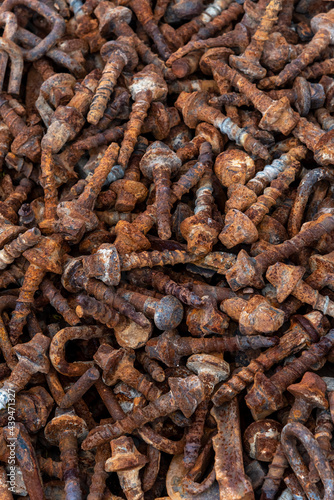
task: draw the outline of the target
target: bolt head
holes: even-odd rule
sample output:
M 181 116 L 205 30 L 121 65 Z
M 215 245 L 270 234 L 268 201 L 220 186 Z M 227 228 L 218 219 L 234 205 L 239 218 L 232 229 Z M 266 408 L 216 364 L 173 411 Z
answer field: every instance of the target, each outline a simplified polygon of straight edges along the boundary
M 221 134 L 219 130 L 210 124 L 205 122 L 202 122 L 197 125 L 195 132 L 195 134 L 205 139 L 205 141 L 211 143 L 212 151 L 214 155 L 218 155 L 223 149 L 227 141 L 227 137 L 225 135 Z
M 282 243 L 289 238 L 286 230 L 284 226 L 277 220 L 270 216 L 264 216 L 263 220 L 257 227 L 259 237 L 259 241 L 264 240 L 271 244 L 276 245 Z
M 43 131 L 41 126 L 37 125 L 28 128 L 28 127 L 17 136 L 14 140 L 11 145 L 11 151 L 18 156 L 25 156 L 29 158 L 32 162 L 40 162 L 41 150 L 41 139 L 43 135 Z
M 115 231 L 117 236 L 114 245 L 120 255 L 121 255 L 137 251 L 139 250 L 142 251 L 149 249 L 151 245 L 150 241 L 144 236 L 142 232 L 136 229 L 133 225 L 128 222 L 124 221 L 119 221 L 115 227 Z
M 255 164 L 252 158 L 248 154 L 241 150 L 234 149 L 230 149 L 219 154 L 215 161 L 214 168 L 215 173 L 222 185 L 226 187 L 233 186 L 236 184 L 240 184 L 244 185 L 251 178 L 255 175 Z
M 44 430 L 44 434 L 46 439 L 52 444 L 57 446 L 64 435 L 64 432 L 70 432 L 80 441 L 84 440 L 88 434 L 88 430 L 86 422 L 81 418 L 74 414 L 74 412 L 66 412 L 66 413 L 56 416 L 48 423 Z
M 165 144 L 159 141 L 156 141 L 147 148 L 146 152 L 142 158 L 140 162 L 140 169 L 144 176 L 153 181 L 153 172 L 156 167 L 161 166 L 167 167 L 170 171 L 170 176 L 173 177 L 176 173 L 182 166 L 182 162 L 178 156 Z
M 257 229 L 253 222 L 243 213 L 235 209 L 233 209 L 228 211 L 225 218 L 225 225 L 222 231 L 219 235 L 219 239 L 223 244 L 226 248 L 230 249 L 237 245 L 242 243 L 249 244 L 256 242 L 258 239 L 258 234 Z
M 186 125 L 190 128 L 195 128 L 199 122 L 198 116 L 198 109 L 203 107 L 207 104 L 208 98 L 208 94 L 205 92 L 197 92 L 192 92 L 194 93 L 181 92 L 178 98 L 175 103 L 175 107 L 182 112 L 183 118 Z
M 92 210 L 86 208 L 80 205 L 76 200 L 68 201 L 60 202 L 57 206 L 57 214 L 59 218 L 59 230 L 66 239 L 74 243 L 78 243 L 86 232 L 93 231 L 99 225 L 99 220 Z
M 217 238 L 220 231 L 221 227 L 217 222 L 210 217 L 204 216 L 200 213 L 187 218 L 180 223 L 180 232 L 187 242 L 187 248 L 188 252 L 199 256 L 208 254 L 212 249 L 213 245 L 217 242 Z
M 254 385 L 248 393 L 245 398 L 246 403 L 251 411 L 254 420 L 262 419 L 274 412 L 283 407 L 284 403 L 283 396 L 281 392 L 276 387 L 262 372 L 257 372 L 254 378 Z
M 25 228 L 21 226 L 16 226 L 2 216 L 0 216 L 0 246 L 2 247 L 14 239 L 21 233 L 25 231 Z
M 107 460 L 105 464 L 105 470 L 108 472 L 118 472 L 131 471 L 135 469 L 140 470 L 148 461 L 148 459 L 138 451 L 134 444 L 132 439 L 128 437 L 123 436 L 119 438 L 112 440 L 110 444 L 111 445 L 112 457 Z
M 110 41 L 104 44 L 100 49 L 100 53 L 104 61 L 107 62 L 114 52 L 120 52 L 125 55 L 126 63 L 124 69 L 131 71 L 135 69 L 139 61 L 137 53 L 134 47 L 133 37 L 121 36 L 115 41 Z
M 332 8 L 331 10 L 325 13 L 321 13 L 317 15 L 312 18 L 310 23 L 313 33 L 317 33 L 319 30 L 323 30 L 327 32 L 327 35 L 329 39 L 328 42 L 330 45 L 334 44 L 334 13 Z
M 18 344 L 12 347 L 13 350 L 16 354 L 19 360 L 23 360 L 30 365 L 29 366 L 34 373 L 37 372 L 48 373 L 50 366 L 50 362 L 48 356 L 45 355 L 51 342 L 49 338 L 38 332 L 30 341 L 22 344 Z
M 62 286 L 71 293 L 76 293 L 82 289 L 76 285 L 75 280 L 75 276 L 77 272 L 82 268 L 82 257 L 78 258 L 74 258 L 69 260 L 64 267 L 63 273 L 61 279 Z
M 151 322 L 147 319 L 147 326 L 144 327 L 139 325 L 125 316 L 121 316 L 120 320 L 117 325 L 113 327 L 117 343 L 121 346 L 125 348 L 133 349 L 137 349 L 145 346 L 147 342 L 150 338 L 152 334 L 153 327 Z
M 134 352 L 132 350 L 120 349 L 115 349 L 107 344 L 102 344 L 94 355 L 93 357 L 95 361 L 98 365 L 103 371 L 103 380 L 106 385 L 114 385 L 119 378 L 120 372 L 124 371 L 127 367 L 133 365 L 135 358 Z
M 161 102 L 153 102 L 151 105 L 149 115 L 149 127 L 150 131 L 153 135 L 156 140 L 161 140 L 165 139 L 168 135 L 170 131 L 171 118 L 169 109 Z M 171 108 L 175 113 L 178 117 L 178 121 L 180 122 L 178 112 L 175 108 Z
M 275 332 L 283 325 L 285 316 L 283 311 L 272 306 L 263 296 L 255 295 L 248 301 L 239 318 L 239 328 L 241 333 L 245 335 L 250 335 L 258 333 L 268 334 Z
M 87 277 L 97 278 L 109 286 L 119 285 L 121 277 L 121 261 L 119 255 L 115 246 L 108 244 L 102 244 L 95 254 L 85 257 L 82 261 L 84 271 Z
M 310 85 L 305 78 L 301 77 L 297 77 L 294 82 L 293 87 L 297 95 L 297 98 L 295 102 L 295 106 L 298 112 L 302 116 L 307 116 L 311 108 L 311 100 Z
M 130 24 L 132 16 L 131 10 L 126 7 L 119 6 L 113 8 L 111 3 L 103 1 L 99 3 L 94 12 L 96 16 L 99 20 L 99 27 L 101 35 L 104 37 L 108 36 L 112 32 L 115 25 L 117 24 L 121 25 L 123 23 Z M 108 4 L 108 6 L 105 5 Z
M 225 204 L 225 211 L 227 212 L 232 209 L 235 209 L 241 212 L 243 212 L 253 204 L 257 202 L 257 197 L 255 193 L 250 189 L 246 186 L 241 183 L 237 183 L 235 184 L 231 184 L 228 188 L 228 199 Z
M 334 129 L 324 134 L 317 143 L 314 150 L 314 158 L 318 164 L 323 166 L 334 165 Z
M 266 277 L 271 284 L 276 287 L 277 299 L 279 303 L 283 302 L 293 291 L 293 290 L 298 284 L 302 278 L 305 272 L 305 268 L 298 266 L 292 266 L 279 262 L 268 268 L 266 275 Z
M 161 361 L 169 367 L 178 366 L 180 362 L 181 356 L 177 354 L 176 348 L 173 347 L 173 343 L 180 337 L 172 330 L 166 331 L 157 337 L 153 338 L 148 341 L 146 345 L 145 350 L 150 357 Z
M 137 201 L 144 201 L 147 195 L 148 191 L 146 187 L 140 182 L 135 181 L 127 179 L 119 179 L 112 183 L 111 188 L 114 192 L 118 194 L 118 197 L 116 201 L 115 206 L 116 211 L 125 212 L 131 212 L 134 208 Z
M 160 70 L 152 64 L 146 66 L 143 70 L 135 74 L 132 79 L 129 85 L 129 90 L 134 101 L 137 95 L 141 92 L 150 91 L 152 95 L 152 101 L 163 101 L 166 99 L 168 92 L 168 87 L 166 83 Z
M 262 276 L 261 272 L 257 269 L 256 260 L 248 255 L 245 250 L 241 250 L 238 255 L 236 263 L 226 272 L 226 278 L 229 285 L 234 292 L 242 288 L 249 286 L 253 286 L 260 289 L 265 286 Z
M 204 387 L 200 379 L 196 375 L 192 375 L 188 377 L 183 379 L 182 378 L 170 377 L 168 381 L 171 391 L 176 402 L 178 407 L 184 415 L 185 417 L 189 418 L 193 414 L 197 407 L 199 403 L 203 401 L 205 397 L 205 392 Z
M 209 377 L 213 386 L 222 381 L 226 380 L 230 373 L 230 366 L 223 358 L 223 354 L 194 354 L 189 357 L 186 364 L 187 368 L 195 373 L 205 382 Z
M 233 68 L 238 70 L 243 74 L 247 76 L 250 81 L 257 80 L 261 79 L 265 77 L 267 72 L 265 68 L 263 68 L 259 62 L 255 60 L 250 60 L 250 58 L 243 55 L 238 56 L 230 55 L 229 62 Z
M 312 272 L 319 271 L 321 270 L 323 273 L 332 274 L 334 273 L 334 251 L 330 253 L 325 255 L 316 254 L 310 256 L 309 261 L 310 268 Z
M 261 60 L 265 66 L 274 72 L 278 72 L 283 69 L 289 57 L 291 50 L 289 44 L 283 34 L 278 32 L 275 32 L 270 34 L 268 39 L 265 43 L 263 52 Z
M 259 127 L 265 130 L 279 132 L 285 135 L 289 135 L 295 127 L 299 121 L 300 117 L 296 112 L 292 110 L 289 101 L 287 97 L 284 97 L 277 101 L 273 101 L 272 105 L 266 110 L 259 124 Z
M 161 330 L 167 330 L 176 328 L 181 322 L 183 318 L 183 307 L 180 301 L 175 297 L 171 295 L 167 295 L 160 300 L 155 309 L 154 318 L 155 325 Z
M 278 445 L 280 441 L 280 435 L 283 427 L 279 422 L 269 419 L 262 419 L 249 425 L 245 431 L 243 438 L 246 452 L 251 458 L 265 462 L 271 462 L 275 454 Z
M 290 385 L 287 389 L 296 399 L 298 398 L 303 400 L 313 407 L 324 409 L 327 409 L 329 405 L 326 396 L 326 383 L 316 374 L 312 372 L 306 372 L 303 377 L 299 383 Z
M 33 387 L 27 391 L 21 391 L 17 398 L 17 403 L 16 412 L 18 420 L 24 421 L 24 424 L 28 431 L 32 433 L 36 433 L 46 425 L 49 415 L 54 405 L 54 400 L 44 388 L 40 386 Z
M 200 337 L 214 333 L 220 335 L 228 328 L 229 322 L 229 317 L 217 310 L 216 304 L 207 296 L 203 296 L 202 298 L 205 303 L 205 307 L 199 308 L 189 308 L 187 312 L 186 324 L 190 333 L 194 336 Z
M 40 268 L 53 273 L 62 274 L 62 266 L 60 261 L 62 252 L 61 242 L 59 239 L 61 235 L 57 235 L 57 237 L 46 237 L 42 238 L 36 246 L 25 251 L 23 255 L 31 264 L 35 265 Z

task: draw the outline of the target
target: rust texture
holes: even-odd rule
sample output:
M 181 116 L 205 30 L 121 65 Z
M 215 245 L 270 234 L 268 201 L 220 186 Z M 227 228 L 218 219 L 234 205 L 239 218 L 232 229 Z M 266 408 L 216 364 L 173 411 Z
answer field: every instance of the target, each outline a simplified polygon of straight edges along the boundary
M 0 345 L 0 499 L 28 498 L 36 500 L 165 500 L 169 499 L 270 500 L 334 498 L 333 464 L 334 388 L 331 365 L 334 361 L 334 204 L 333 200 L 334 128 L 334 10 L 331 3 L 320 0 L 235 0 L 53 0 L 4 0 L 0 8 Z M 12 436 L 16 440 L 14 489 L 7 487 Z

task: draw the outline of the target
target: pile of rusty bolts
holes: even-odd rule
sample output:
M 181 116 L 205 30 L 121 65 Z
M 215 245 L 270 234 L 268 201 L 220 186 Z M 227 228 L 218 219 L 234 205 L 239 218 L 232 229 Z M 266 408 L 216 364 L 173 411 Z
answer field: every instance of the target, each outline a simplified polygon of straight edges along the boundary
M 334 14 L 333 2 L 326 0 L 128 0 L 3 0 L 0 6 L 0 480 L 0 500 L 256 500 L 334 500 L 334 368 Z

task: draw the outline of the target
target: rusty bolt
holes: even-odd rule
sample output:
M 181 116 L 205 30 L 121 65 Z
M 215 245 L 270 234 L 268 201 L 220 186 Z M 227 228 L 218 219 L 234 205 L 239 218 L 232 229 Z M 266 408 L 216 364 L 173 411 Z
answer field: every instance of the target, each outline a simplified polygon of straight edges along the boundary
M 191 94 L 183 92 L 179 96 L 175 104 L 175 105 L 182 113 L 186 125 L 194 129 L 199 122 L 204 121 L 213 125 L 217 128 L 231 140 L 244 147 L 246 151 L 259 156 L 265 159 L 269 156 L 266 148 L 243 129 L 241 129 L 228 118 L 219 111 L 207 105 L 208 95 L 203 92 L 194 92 Z
M 324 326 L 323 316 L 319 312 L 315 311 L 303 316 L 298 316 L 298 322 L 294 321 L 289 329 L 284 334 L 277 345 L 268 349 L 252 360 L 249 365 L 243 368 L 232 376 L 230 380 L 223 384 L 214 395 L 212 399 L 214 404 L 218 406 L 231 399 L 253 382 L 254 376 L 258 373 L 269 370 L 272 366 L 291 354 L 296 353 L 315 342 L 318 342 L 320 336 L 326 333 Z
M 94 356 L 95 361 L 103 371 L 103 380 L 108 386 L 115 385 L 118 380 L 121 380 L 142 393 L 149 401 L 153 401 L 160 396 L 161 392 L 150 380 L 148 376 L 142 374 L 133 366 L 135 359 L 135 353 L 131 350 L 122 348 L 117 350 L 106 344 L 100 346 Z
M 321 378 L 317 375 L 310 372 L 306 372 L 300 383 L 289 386 L 288 390 L 295 396 L 295 400 L 289 413 L 288 418 L 288 423 L 297 422 L 305 424 L 311 413 L 314 408 L 326 409 L 328 405 L 325 392 L 326 388 Z M 281 443 L 277 447 L 275 454 L 269 467 L 268 474 L 263 484 L 262 491 L 263 498 L 267 500 L 273 500 L 278 490 L 286 468 L 288 467 L 288 462 Z
M 181 337 L 173 331 L 168 331 L 155 338 L 149 340 L 146 345 L 145 350 L 151 358 L 160 360 L 168 366 L 178 366 L 181 358 L 187 356 L 198 353 L 209 353 L 217 351 L 231 351 L 252 349 L 256 349 L 260 347 L 268 347 L 277 343 L 276 338 L 266 338 L 259 336 L 246 337 L 240 336 L 236 337 L 208 338 L 203 338 Z
M 129 87 L 134 102 L 127 127 L 121 147 L 118 159 L 118 162 L 123 173 L 121 177 L 123 176 L 128 162 L 133 151 L 139 135 L 141 131 L 142 124 L 147 115 L 151 102 L 164 100 L 166 98 L 168 89 L 160 71 L 153 65 L 148 65 L 140 72 L 134 75 Z M 109 178 L 110 182 L 119 178 L 116 174 L 116 178 Z
M 245 185 L 247 181 L 254 177 L 255 173 L 255 163 L 251 157 L 243 151 L 235 149 L 230 149 L 223 152 L 218 155 L 215 162 L 214 169 L 216 175 L 223 186 L 228 188 L 234 184 L 240 184 Z
M 290 104 L 294 104 L 298 112 L 302 116 L 307 116 L 311 109 L 321 108 L 325 101 L 326 95 L 323 86 L 319 84 L 312 84 L 302 77 L 298 77 L 294 80 L 293 89 L 271 91 L 267 94 L 272 98 L 277 100 L 284 96 L 288 97 Z
M 46 352 L 51 340 L 38 332 L 33 339 L 24 344 L 17 345 L 13 348 L 19 360 L 19 361 L 12 371 L 10 377 L 5 382 L 0 390 L 1 400 L 1 408 L 5 408 L 9 400 L 14 398 L 16 392 L 18 392 L 24 388 L 31 378 L 33 374 L 38 372 L 47 373 L 49 369 L 50 365 Z
M 291 293 L 298 299 L 311 305 L 315 309 L 319 310 L 328 315 L 333 316 L 334 312 L 334 303 L 330 300 L 328 296 L 324 296 L 301 279 L 305 272 L 305 269 L 300 266 L 292 266 L 282 263 L 277 263 L 274 265 L 269 267 L 266 273 L 266 277 L 271 284 L 276 287 L 277 301 L 282 303 Z
M 34 246 L 38 243 L 41 238 L 41 234 L 38 228 L 30 229 L 23 234 L 18 236 L 16 239 L 4 246 L 0 253 L 0 269 L 2 270 L 6 268 L 8 264 L 10 264 L 17 258 L 26 250 Z
M 277 19 L 283 3 L 281 0 L 271 0 L 268 4 L 262 17 L 258 27 L 252 38 L 250 43 L 243 54 L 239 56 L 230 55 L 230 64 L 243 73 L 251 80 L 263 78 L 266 74 L 266 70 L 261 65 L 259 61 L 261 56 L 264 44 L 268 37 Z
M 82 445 L 83 449 L 89 449 L 110 440 L 118 437 L 126 433 L 130 433 L 135 429 L 161 416 L 168 415 L 179 408 L 186 417 L 191 416 L 200 402 L 204 399 L 204 387 L 198 376 L 192 375 L 182 379 L 183 378 L 170 377 L 168 382 L 171 389 L 168 393 L 156 399 L 154 403 L 150 403 L 144 409 L 138 408 L 129 416 L 113 424 L 109 424 L 98 427 L 88 436 Z
M 87 434 L 87 426 L 84 420 L 77 416 L 73 410 L 61 410 L 58 408 L 54 417 L 47 425 L 44 432 L 46 439 L 53 445 L 59 446 L 60 453 L 63 470 L 63 478 L 65 482 L 65 491 L 67 496 L 77 498 L 81 498 L 82 495 L 80 486 L 78 456 L 77 445 Z
M 247 253 L 243 250 L 239 252 L 236 264 L 232 268 L 227 271 L 226 276 L 228 282 L 233 291 L 252 285 L 256 287 L 262 288 L 264 284 L 262 277 L 263 272 L 271 265 L 288 257 L 294 253 L 299 252 L 301 249 L 315 241 L 324 234 L 331 231 L 334 224 L 331 220 L 331 215 L 324 215 L 318 218 L 315 222 L 309 223 L 308 227 L 303 230 L 291 239 L 279 245 L 276 245 L 272 250 L 264 252 L 254 258 L 249 257 Z M 244 273 L 247 268 L 247 275 Z
M 45 275 L 49 271 L 60 274 L 62 270 L 59 260 L 62 251 L 61 246 L 62 238 L 58 235 L 52 235 L 51 237 L 43 238 L 36 246 L 25 251 L 24 256 L 30 263 L 24 279 L 14 312 L 13 312 L 10 324 L 10 335 L 14 344 L 21 334 L 26 321 L 26 318 L 29 313 L 34 294 Z
M 181 167 L 181 161 L 175 153 L 168 148 L 164 143 L 156 141 L 147 150 L 140 162 L 140 168 L 143 174 L 149 179 L 154 181 L 156 189 L 156 198 L 157 220 L 159 237 L 162 239 L 169 239 L 171 235 L 170 223 L 170 201 L 169 190 L 170 178 L 174 176 Z
M 328 45 L 333 43 L 333 32 L 332 28 L 333 10 L 328 12 L 314 16 L 311 22 L 312 30 L 315 34 L 311 41 L 306 46 L 299 56 L 290 63 L 286 65 L 282 71 L 278 75 L 264 79 L 261 83 L 263 88 L 271 87 L 274 85 L 279 87 L 295 78 L 300 72 L 314 61 L 314 60 Z
M 120 37 L 115 41 L 109 41 L 101 47 L 101 55 L 106 63 L 100 80 L 93 99 L 90 105 L 90 110 L 87 116 L 87 121 L 95 126 L 99 122 L 103 115 L 112 92 L 117 80 L 123 69 L 131 71 L 138 65 L 138 59 L 136 51 L 134 49 L 134 40 L 128 37 Z
M 240 92 L 244 94 L 252 101 L 254 105 L 261 113 L 263 115 L 259 125 L 263 129 L 271 131 L 280 132 L 288 136 L 298 123 L 299 115 L 291 109 L 289 101 L 286 96 L 277 101 L 273 100 L 263 92 L 257 89 L 256 85 L 252 84 L 248 80 L 235 70 L 231 69 L 228 65 L 222 63 L 217 64 L 217 69 L 223 76 L 227 77 L 233 86 L 237 87 Z
M 145 315 L 154 320 L 155 325 L 161 330 L 166 330 L 176 328 L 182 320 L 183 316 L 183 308 L 181 303 L 176 297 L 169 295 L 161 298 L 160 300 L 152 297 L 148 297 L 139 293 L 123 290 L 120 287 L 117 292 L 119 295 L 136 307 L 136 309 L 142 311 Z
M 222 302 L 220 308 L 231 318 L 239 322 L 239 330 L 244 335 L 252 335 L 258 333 L 267 334 L 276 332 L 283 325 L 284 319 L 284 312 L 274 307 L 261 295 L 254 295 L 247 301 L 241 298 L 228 298 Z
M 28 127 L 25 124 L 22 118 L 18 116 L 16 112 L 11 108 L 6 99 L 2 98 L 0 100 L 0 114 L 3 120 L 15 138 L 11 145 L 11 150 L 19 156 L 26 156 L 33 162 L 40 160 L 41 147 L 40 140 L 42 136 L 42 130 L 39 125 Z
M 180 228 L 181 233 L 187 242 L 187 248 L 189 252 L 200 256 L 208 254 L 212 249 L 213 245 L 217 242 L 217 238 L 221 226 L 213 219 L 212 215 L 214 200 L 212 195 L 213 191 L 212 173 L 211 169 L 205 173 L 199 182 L 196 194 L 194 216 L 187 218 L 181 223 Z
M 327 335 L 322 338 L 318 343 L 313 345 L 298 358 L 296 358 L 281 371 L 268 378 L 260 372 L 255 375 L 253 388 L 249 391 L 245 399 L 247 405 L 251 410 L 256 419 L 263 418 L 275 411 L 283 406 L 283 394 L 287 387 L 310 368 L 314 369 L 318 369 L 322 366 L 334 340 L 334 336 L 331 330 Z
M 282 425 L 274 420 L 268 419 L 255 421 L 248 426 L 244 433 L 243 439 L 246 453 L 252 458 L 260 461 L 271 462 L 277 447 L 280 441 L 280 436 L 282 428 Z
M 147 458 L 138 451 L 135 446 L 132 439 L 128 437 L 122 436 L 110 442 L 112 457 L 107 460 L 105 464 L 105 470 L 108 472 L 117 472 L 121 487 L 125 495 L 128 500 L 133 500 L 141 498 L 144 496 L 141 485 L 141 481 L 139 477 L 139 470 L 148 462 Z

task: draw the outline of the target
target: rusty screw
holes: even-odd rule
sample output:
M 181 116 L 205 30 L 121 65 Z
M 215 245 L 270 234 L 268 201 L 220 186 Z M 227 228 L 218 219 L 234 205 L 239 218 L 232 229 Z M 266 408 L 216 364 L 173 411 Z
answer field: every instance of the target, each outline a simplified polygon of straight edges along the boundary
M 103 371 L 103 380 L 108 386 L 115 385 L 118 380 L 121 380 L 140 392 L 150 401 L 155 401 L 161 394 L 160 390 L 150 380 L 148 376 L 142 374 L 134 367 L 135 355 L 134 351 L 122 348 L 120 349 L 114 349 L 110 346 L 106 344 L 100 346 L 93 358 Z
M 176 297 L 169 295 L 161 298 L 160 300 L 152 297 L 148 297 L 142 294 L 120 288 L 116 291 L 121 297 L 128 301 L 138 310 L 142 311 L 145 315 L 154 320 L 155 326 L 161 330 L 166 330 L 176 328 L 181 322 L 183 318 L 183 308 L 181 303 Z
M 48 348 L 51 340 L 38 332 L 33 339 L 24 344 L 17 345 L 13 348 L 19 360 L 19 361 L 13 369 L 9 378 L 5 382 L 0 390 L 0 403 L 1 409 L 5 408 L 9 400 L 14 398 L 16 393 L 23 389 L 32 377 L 32 375 L 38 372 L 45 373 L 49 372 L 50 363 L 46 354 Z
M 99 379 L 100 375 L 99 371 L 94 367 L 91 367 L 72 385 L 60 402 L 59 408 L 66 409 L 74 405 L 96 382 Z
M 265 147 L 260 142 L 255 139 L 245 130 L 240 128 L 218 110 L 209 106 L 207 103 L 208 97 L 206 93 L 202 92 L 194 92 L 190 94 L 182 91 L 175 104 L 175 105 L 182 113 L 186 125 L 194 129 L 199 122 L 204 121 L 213 125 L 220 130 L 222 134 L 226 134 L 230 140 L 234 141 L 248 152 L 257 155 L 262 158 L 267 159 L 269 155 Z
M 212 195 L 213 191 L 212 172 L 210 171 L 204 174 L 198 185 L 196 193 L 194 216 L 187 218 L 181 223 L 180 228 L 182 236 L 186 239 L 188 252 L 198 255 L 206 255 L 211 251 L 213 246 L 217 241 L 217 237 L 221 226 L 212 218 L 214 199 Z
M 323 316 L 318 311 L 314 311 L 304 316 L 298 316 L 298 322 L 293 322 L 290 328 L 281 338 L 278 345 L 270 348 L 251 361 L 249 365 L 243 368 L 222 385 L 214 395 L 212 399 L 214 404 L 218 406 L 230 400 L 234 397 L 254 381 L 254 376 L 258 373 L 269 370 L 273 365 L 290 355 L 298 352 L 314 342 L 318 342 L 320 335 L 324 335 Z
M 40 140 L 42 136 L 42 128 L 38 125 L 30 127 L 26 126 L 23 120 L 10 106 L 6 99 L 2 97 L 0 100 L 0 115 L 4 122 L 8 127 L 10 131 L 15 138 L 11 145 L 11 151 L 19 156 L 26 156 L 33 162 L 40 160 L 41 147 Z
M 276 287 L 277 298 L 278 302 L 282 302 L 291 294 L 300 300 L 311 305 L 315 309 L 319 310 L 332 317 L 334 313 L 334 303 L 330 300 L 328 296 L 324 296 L 301 279 L 305 272 L 305 269 L 299 266 L 292 266 L 282 263 L 277 263 L 274 265 L 269 267 L 266 274 L 267 279 L 272 285 Z
M 276 245 L 272 250 L 264 252 L 254 258 L 249 257 L 245 251 L 241 250 L 238 255 L 236 264 L 226 272 L 226 278 L 231 288 L 235 291 L 246 286 L 253 286 L 260 288 L 264 286 L 262 275 L 265 270 L 271 265 L 282 260 L 299 251 L 306 246 L 310 245 L 314 241 L 316 241 L 324 234 L 332 231 L 334 227 L 334 220 L 330 214 L 323 214 L 315 222 L 309 223 L 308 227 L 303 230 L 291 239 L 286 241 L 280 245 Z M 244 273 L 247 268 L 247 274 Z
M 115 41 L 110 41 L 103 45 L 101 49 L 101 56 L 106 62 L 104 69 L 93 99 L 90 105 L 90 109 L 87 117 L 87 121 L 95 126 L 99 122 L 103 115 L 112 92 L 117 80 L 123 69 L 131 71 L 134 70 L 138 63 L 138 59 L 137 54 L 134 48 L 134 41 L 128 37 L 120 37 Z
M 225 491 L 231 498 L 252 498 L 253 492 L 249 478 L 245 474 L 243 462 L 242 453 L 239 407 L 235 397 L 228 403 L 220 407 L 215 407 L 210 411 L 216 422 L 218 430 L 217 435 L 213 437 L 212 441 L 215 452 L 215 464 L 216 478 L 218 482 L 220 491 Z M 235 467 L 230 467 L 231 459 Z
M 155 101 L 160 101 L 166 98 L 168 89 L 160 71 L 152 65 L 148 65 L 140 72 L 134 75 L 129 87 L 134 102 L 122 143 L 118 159 L 119 165 L 115 166 L 114 171 L 111 171 L 107 180 L 111 182 L 123 176 L 129 160 L 141 131 L 142 124 L 146 117 L 151 103 Z
M 287 97 L 283 97 L 276 102 L 263 92 L 257 89 L 256 85 L 252 84 L 248 80 L 235 70 L 230 68 L 227 64 L 219 63 L 217 66 L 217 71 L 229 79 L 232 85 L 238 88 L 238 90 L 246 96 L 263 115 L 259 125 L 262 128 L 266 130 L 280 132 L 288 136 L 297 124 L 299 119 L 299 115 L 293 111 Z
M 206 396 L 204 401 L 200 403 L 195 412 L 195 420 L 193 424 L 190 428 L 186 436 L 186 442 L 184 450 L 184 464 L 188 470 L 194 466 L 200 450 L 202 437 L 203 437 L 205 420 L 207 415 L 210 398 L 215 386 L 220 382 L 224 380 L 229 376 L 230 368 L 228 364 L 223 359 L 223 355 L 218 354 L 195 354 L 189 357 L 187 361 L 187 368 L 196 373 L 202 381 L 205 388 L 205 392 Z
M 246 404 L 251 410 L 255 418 L 264 418 L 283 406 L 283 394 L 287 387 L 299 377 L 312 367 L 313 370 L 318 369 L 322 366 L 326 356 L 331 348 L 334 341 L 334 333 L 331 331 L 321 339 L 318 343 L 313 345 L 298 358 L 296 358 L 281 371 L 268 378 L 262 373 L 256 373 L 254 380 L 254 385 L 245 398 Z
M 171 237 L 170 194 L 170 178 L 174 176 L 181 167 L 181 161 L 175 153 L 167 147 L 164 143 L 157 141 L 152 144 L 147 150 L 140 162 L 140 169 L 145 176 L 154 182 L 156 190 L 156 202 L 157 216 L 158 234 L 161 239 L 168 239 Z
M 20 235 L 14 240 L 10 243 L 4 246 L 0 253 L 0 269 L 2 270 L 6 268 L 8 264 L 10 264 L 17 258 L 26 250 L 34 246 L 38 243 L 41 238 L 41 234 L 38 228 L 28 229 L 23 235 Z
M 328 405 L 325 392 L 326 388 L 321 378 L 317 375 L 310 372 L 306 372 L 303 377 L 300 383 L 289 386 L 287 390 L 294 395 L 295 399 L 294 403 L 288 415 L 288 423 L 297 422 L 305 424 L 311 413 L 314 408 L 326 409 Z M 277 447 L 275 454 L 269 467 L 268 475 L 264 482 L 262 489 L 262 500 L 272 500 L 277 492 L 285 470 L 288 466 L 288 462 L 281 443 Z
M 171 389 L 168 393 L 160 397 L 153 403 L 148 404 L 145 409 L 137 408 L 131 415 L 115 423 L 97 427 L 86 439 L 82 445 L 83 449 L 89 449 L 110 440 L 118 437 L 126 433 L 130 433 L 135 429 L 144 425 L 144 424 L 162 416 L 168 415 L 179 408 L 186 417 L 191 416 L 200 402 L 204 399 L 204 389 L 202 384 L 197 376 L 192 375 L 184 379 L 178 378 L 170 377 L 168 382 Z
M 63 471 L 63 478 L 65 482 L 65 493 L 68 498 L 82 499 L 82 494 L 80 486 L 78 456 L 77 447 L 78 441 L 81 441 L 87 434 L 87 426 L 84 420 L 77 416 L 73 410 L 61 410 L 57 408 L 55 416 L 46 426 L 44 432 L 46 439 L 53 445 L 59 446 Z
M 142 490 L 141 481 L 139 477 L 139 471 L 148 461 L 145 455 L 142 455 L 135 446 L 132 439 L 128 437 L 122 436 L 110 442 L 112 457 L 107 460 L 105 464 L 105 470 L 108 472 L 117 472 L 121 487 L 127 499 L 128 500 L 139 500 L 144 498 L 144 494 Z
M 180 362 L 181 357 L 199 353 L 210 353 L 214 352 L 243 350 L 252 349 L 256 349 L 262 347 L 268 347 L 277 343 L 277 338 L 266 338 L 259 336 L 246 337 L 241 336 L 235 337 L 211 338 L 203 338 L 181 337 L 173 331 L 168 331 L 155 338 L 149 340 L 146 345 L 145 350 L 151 358 L 160 360 L 168 366 L 178 366 Z
M 33 299 L 34 294 L 47 272 L 52 272 L 61 274 L 62 268 L 59 261 L 61 253 L 61 243 L 62 239 L 60 235 L 52 235 L 51 237 L 43 238 L 36 246 L 25 251 L 24 256 L 30 263 L 24 278 L 24 282 L 21 288 L 15 309 L 12 315 L 9 328 L 12 341 L 16 343 L 23 330 Z
M 276 21 L 279 13 L 282 8 L 282 0 L 271 0 L 266 8 L 266 9 L 257 29 L 253 36 L 249 45 L 241 56 L 230 56 L 230 64 L 243 73 L 252 80 L 263 78 L 266 74 L 266 70 L 261 65 L 259 61 L 261 56 L 264 44 Z

